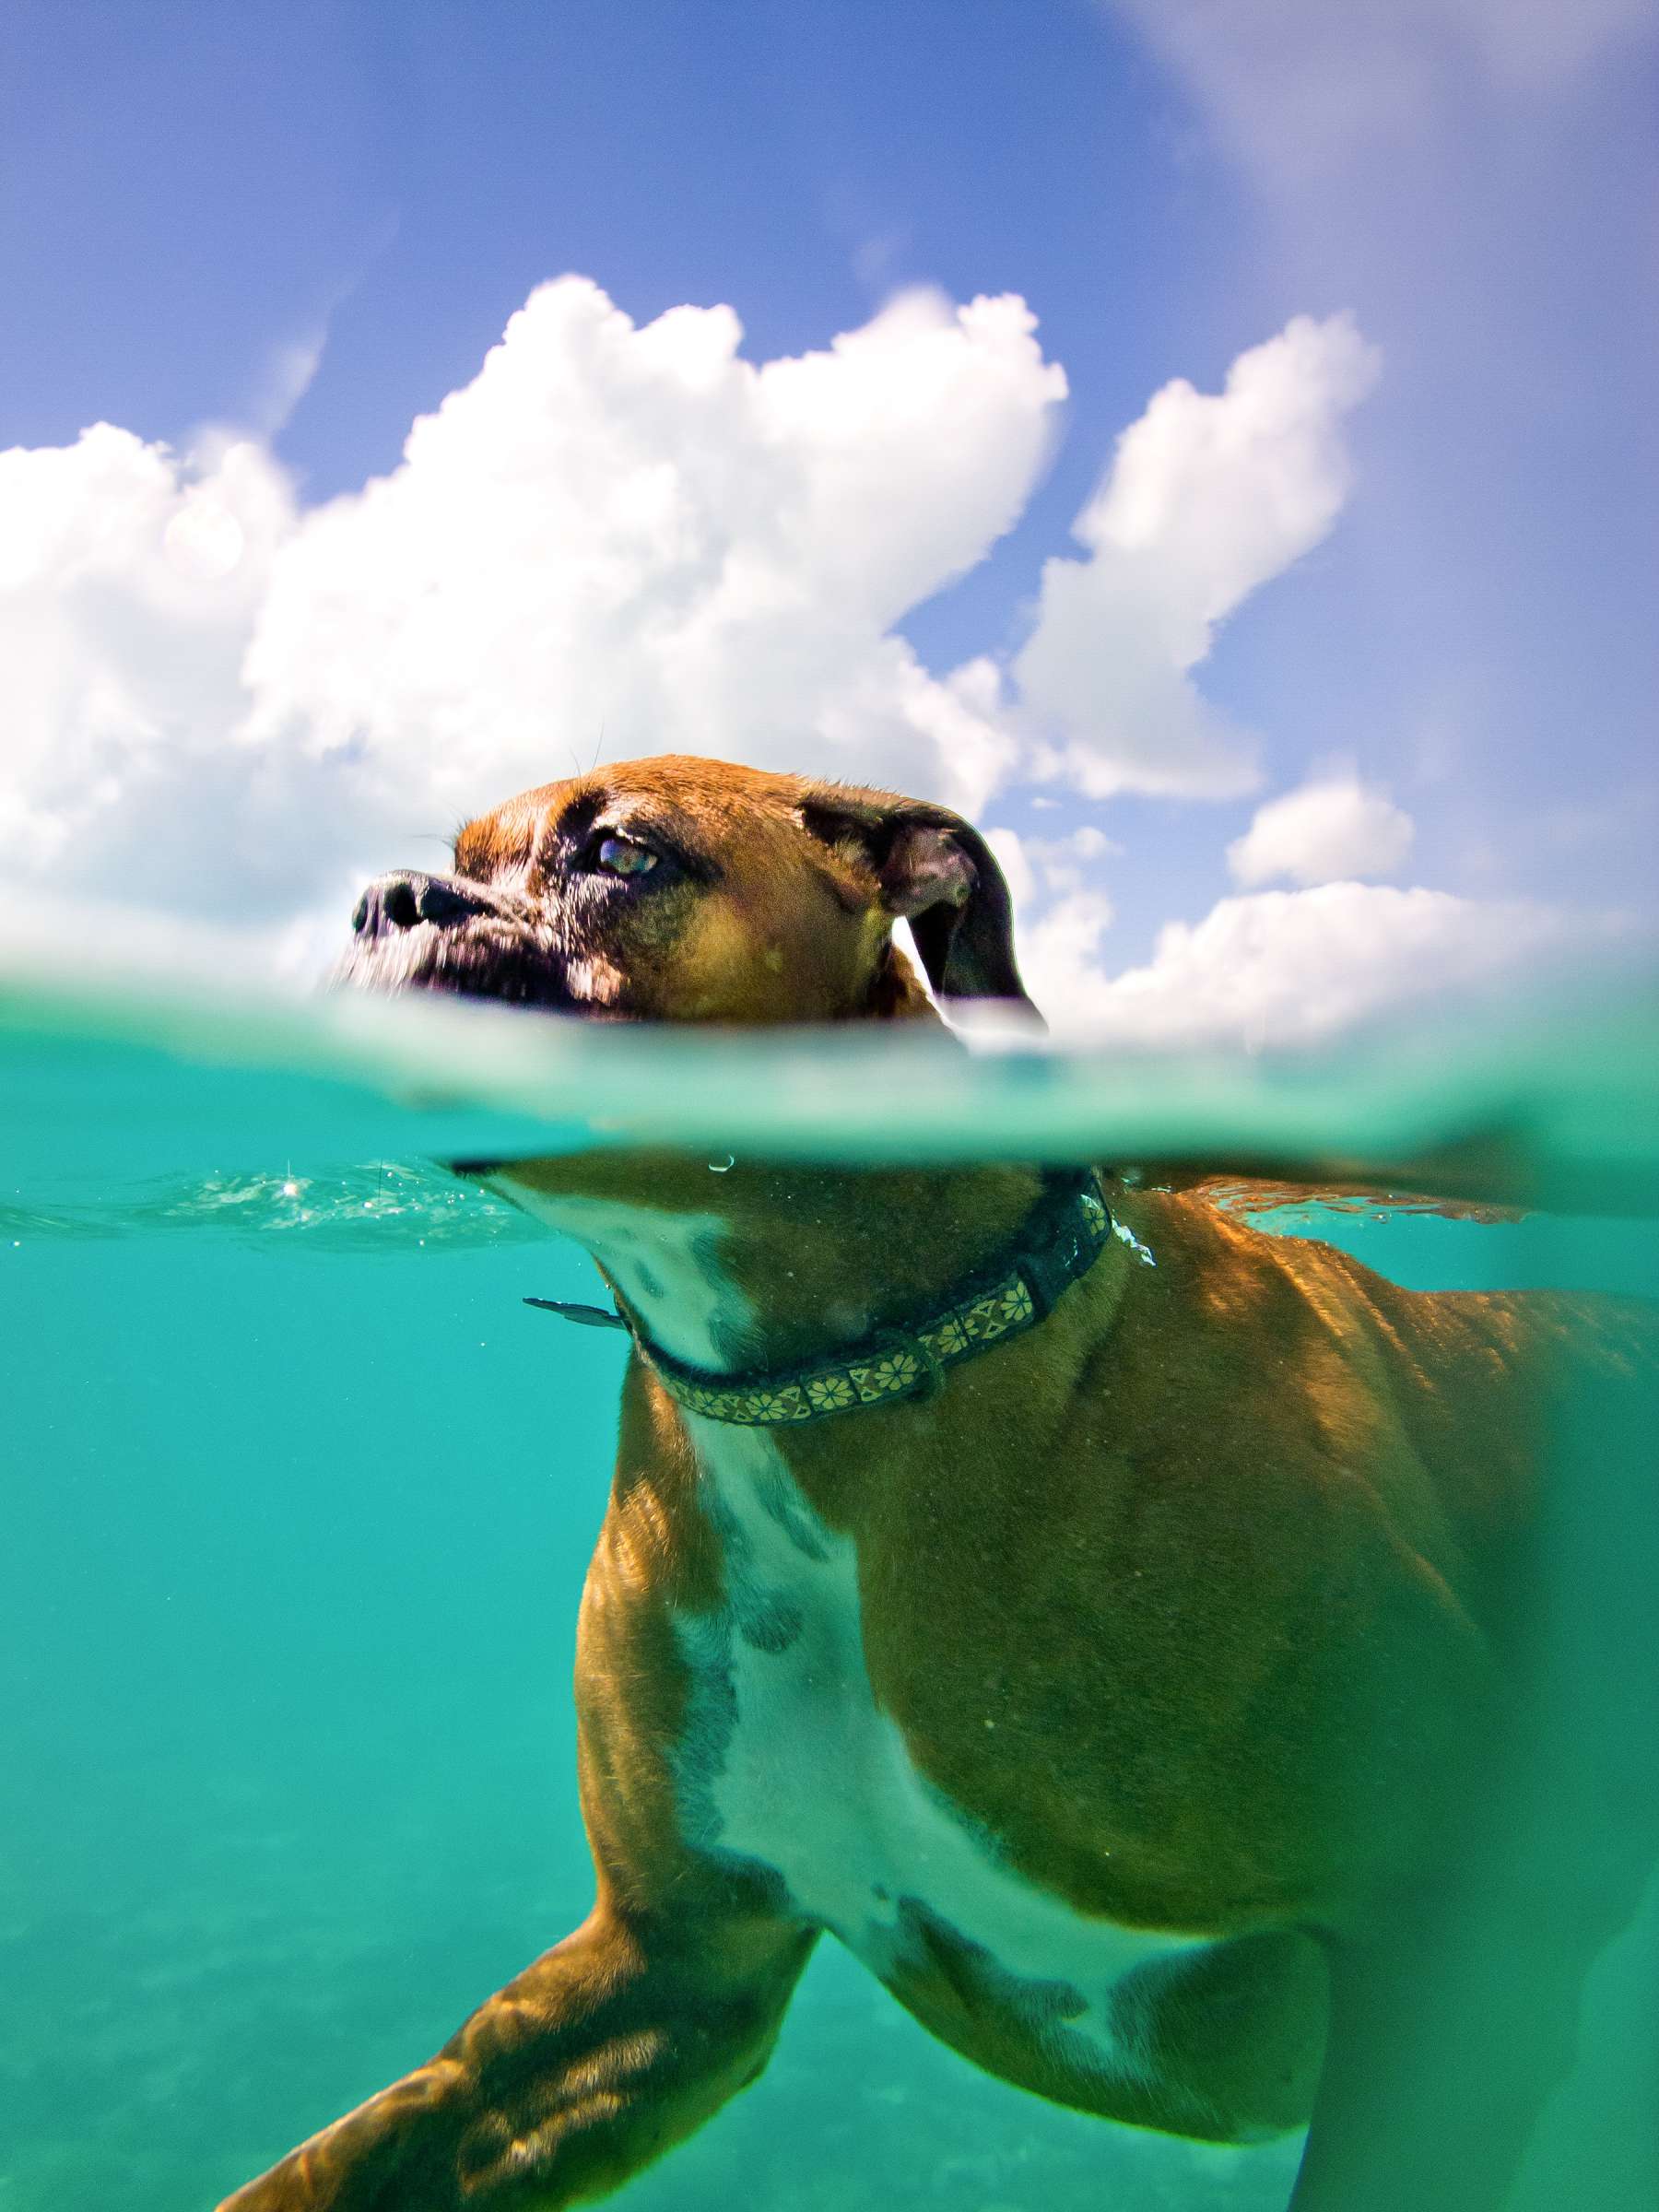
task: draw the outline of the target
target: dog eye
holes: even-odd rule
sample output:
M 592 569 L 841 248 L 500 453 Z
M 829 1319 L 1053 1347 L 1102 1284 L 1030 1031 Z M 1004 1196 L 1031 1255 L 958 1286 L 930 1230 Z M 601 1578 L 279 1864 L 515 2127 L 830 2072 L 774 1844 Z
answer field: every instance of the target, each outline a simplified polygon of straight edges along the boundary
M 611 834 L 604 838 L 594 850 L 592 865 L 597 871 L 622 877 L 635 877 L 648 873 L 659 865 L 659 855 L 649 848 L 630 839 Z

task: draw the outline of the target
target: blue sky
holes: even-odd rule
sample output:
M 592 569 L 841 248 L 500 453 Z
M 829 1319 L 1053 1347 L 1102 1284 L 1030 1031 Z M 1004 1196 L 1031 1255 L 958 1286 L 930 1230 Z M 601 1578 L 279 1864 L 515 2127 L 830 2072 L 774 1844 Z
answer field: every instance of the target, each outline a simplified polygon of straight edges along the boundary
M 894 499 L 917 534 L 960 499 L 957 526 L 869 596 L 865 638 L 767 635 L 774 724 L 801 705 L 767 760 L 953 790 L 952 671 L 989 664 L 998 689 L 971 691 L 987 767 L 954 792 L 1002 832 L 1047 988 L 1133 1031 L 1295 1035 L 1300 1006 L 1361 1013 L 1431 970 L 1479 972 L 1583 926 L 1618 935 L 1655 909 L 1654 338 L 1656 18 L 1641 0 L 1402 0 L 1382 27 L 1347 0 L 954 0 L 471 1 L 471 5 L 26 5 L 12 9 L 0 100 L 0 449 L 65 453 L 100 420 L 142 448 L 0 478 L 0 649 L 23 670 L 30 726 L 0 766 L 0 821 L 28 878 L 122 904 L 257 922 L 303 961 L 356 869 L 420 855 L 389 791 L 488 805 L 530 757 L 515 735 L 535 699 L 515 694 L 441 772 L 398 768 L 399 724 L 325 741 L 326 686 L 371 685 L 350 639 L 394 634 L 394 579 L 355 614 L 318 586 L 305 515 L 397 470 L 412 421 L 466 386 L 537 285 L 577 272 L 642 331 L 678 304 L 735 310 L 750 364 L 816 355 L 917 287 L 944 319 L 978 296 L 1018 295 L 1037 321 L 1030 359 L 967 338 L 963 386 L 1022 378 L 1021 394 L 971 407 L 953 478 L 949 441 Z M 1279 364 L 1248 479 L 1216 487 L 1204 455 L 1256 406 L 1170 413 L 1141 451 L 1165 528 L 1139 573 L 1127 492 L 1107 517 L 1112 570 L 1062 641 L 1043 582 L 1128 431 L 1172 379 L 1218 395 L 1233 363 L 1301 319 L 1315 334 Z M 698 747 L 739 677 L 721 671 L 680 729 L 672 682 L 626 709 L 640 633 L 621 623 L 582 691 L 601 728 Z M 648 467 L 695 477 L 708 541 L 745 558 L 749 524 L 704 479 L 724 403 L 653 425 Z M 145 564 L 194 484 L 238 514 L 239 576 L 210 559 L 160 587 Z M 468 465 L 463 438 L 388 526 L 451 546 L 419 588 L 465 590 L 465 532 L 490 532 L 493 507 L 439 520 L 431 485 Z M 808 598 L 889 535 L 880 498 L 848 506 L 830 481 L 800 526 L 845 533 L 841 562 L 788 571 Z M 1223 586 L 1193 571 L 1288 468 L 1294 517 Z M 1150 691 L 1117 675 L 1125 641 L 1165 620 L 1204 626 Z M 1172 769 L 1192 693 L 1245 770 Z M 549 595 L 589 593 L 599 558 L 549 524 Z M 515 342 L 544 387 L 587 328 L 581 316 Z M 586 397 L 603 453 L 633 371 L 614 363 Z M 443 746 L 474 663 L 456 652 L 421 759 Z M 330 571 L 395 567 L 368 516 Z M 5 556 L 8 487 L 24 486 L 34 548 Z M 342 823 L 324 879 L 303 857 L 319 807 Z M 868 653 L 868 675 L 843 699 L 821 690 L 829 660 Z M 94 557 L 41 535 L 79 501 Z M 1307 788 L 1315 792 L 1236 852 L 1260 809 Z M 505 387 L 479 398 L 471 435 L 512 417 Z M 149 499 L 114 562 L 106 518 Z M 254 453 L 231 494 L 219 460 L 229 437 Z M 793 434 L 773 411 L 745 435 L 767 452 Z M 264 668 L 259 740 L 233 736 Z M 571 734 L 552 712 L 546 774 L 561 771 Z M 528 654 L 523 682 L 557 686 L 557 660 Z M 392 685 L 411 729 L 428 695 Z M 878 359 L 858 404 L 883 405 Z

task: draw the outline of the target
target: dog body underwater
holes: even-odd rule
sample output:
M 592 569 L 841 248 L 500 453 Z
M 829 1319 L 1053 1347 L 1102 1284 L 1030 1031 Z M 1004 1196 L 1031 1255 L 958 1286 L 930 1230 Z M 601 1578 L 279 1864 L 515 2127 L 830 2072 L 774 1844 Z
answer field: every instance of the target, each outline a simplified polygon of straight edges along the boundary
M 994 2076 L 1103 2116 L 1217 2142 L 1253 2141 L 1312 2123 L 1296 2212 L 1491 2212 L 1502 2203 L 1539 2102 L 1568 2065 L 1582 1974 L 1631 1908 L 1642 1851 L 1590 1852 L 1592 1783 L 1557 1745 L 1560 1788 L 1516 1793 L 1515 1774 L 1540 1757 L 1524 1695 L 1539 1433 L 1571 1371 L 1616 1393 L 1653 1357 L 1641 1310 L 1561 1297 L 1411 1293 L 1324 1244 L 1262 1235 L 1189 1192 L 1012 1167 L 830 1170 L 601 1150 L 476 1171 L 593 1254 L 633 1331 L 613 1494 L 582 1600 L 577 1674 L 582 1803 L 597 1876 L 591 1917 L 477 2012 L 442 2051 L 235 2194 L 226 2212 L 526 2212 L 606 2194 L 759 2076 L 814 1942 L 833 1933 L 925 2027 Z M 942 807 L 706 761 L 660 757 L 531 791 L 462 830 L 453 876 L 382 877 L 361 901 L 347 979 L 373 988 L 436 988 L 610 1018 L 763 1024 L 938 1018 L 890 931 L 902 916 L 940 997 L 1019 998 L 1006 888 L 982 839 Z

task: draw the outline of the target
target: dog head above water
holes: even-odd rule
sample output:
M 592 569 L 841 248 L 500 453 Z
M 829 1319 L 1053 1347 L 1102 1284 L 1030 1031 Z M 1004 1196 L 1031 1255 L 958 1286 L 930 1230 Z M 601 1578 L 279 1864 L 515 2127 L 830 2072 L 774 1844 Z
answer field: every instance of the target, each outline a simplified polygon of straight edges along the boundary
M 584 1016 L 751 1025 L 931 1016 L 927 998 L 890 931 L 904 917 L 934 991 L 942 998 L 1027 1001 L 1015 962 L 1008 889 L 988 845 L 970 825 L 944 807 L 885 794 L 693 758 L 659 756 L 529 790 L 465 825 L 455 839 L 452 876 L 398 873 L 381 877 L 361 897 L 339 981 L 379 990 L 433 989 Z

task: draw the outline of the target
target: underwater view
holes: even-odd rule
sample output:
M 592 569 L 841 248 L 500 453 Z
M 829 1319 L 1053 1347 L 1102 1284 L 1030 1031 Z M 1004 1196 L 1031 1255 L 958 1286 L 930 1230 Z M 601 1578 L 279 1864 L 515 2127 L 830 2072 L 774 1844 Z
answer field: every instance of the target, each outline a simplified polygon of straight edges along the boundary
M 199 988 L 18 973 L 2 1000 L 0 1278 L 6 1352 L 5 1540 L 1 1547 L 0 2206 L 6 2212 L 205 2212 L 307 2135 L 427 2058 L 480 2002 L 588 1913 L 594 1883 L 576 1794 L 571 1672 L 578 1602 L 609 1488 L 626 1341 L 528 1308 L 525 1299 L 593 1302 L 602 1287 L 580 1249 L 441 1162 L 670 1147 L 717 1176 L 759 1159 L 869 1168 L 1016 1160 L 1115 1162 L 1149 1191 L 1205 1162 L 1215 1212 L 1277 1238 L 1324 1240 L 1407 1288 L 1659 1291 L 1659 1020 L 1651 994 L 1589 990 L 1532 1019 L 1426 1027 L 1300 1060 L 962 1052 L 943 1036 L 731 1038 L 586 1028 L 451 1003 L 231 1004 Z M 763 2077 L 617 2200 L 641 2207 L 929 2206 L 949 2212 L 1277 2212 L 1293 2185 L 1299 2135 L 1233 2148 L 1111 2124 L 998 2082 L 925 2033 L 839 1944 L 818 1946 Z M 1576 1741 L 1605 1735 L 1638 1777 L 1659 1755 L 1651 1676 L 1606 1666 L 1606 1628 L 1659 1568 L 1659 1495 L 1606 1469 L 1642 1464 L 1653 1436 L 1610 1438 L 1587 1404 L 1546 1445 L 1555 1481 L 1551 1676 Z M 1576 2064 L 1546 2107 L 1512 2205 L 1636 2212 L 1659 2201 L 1659 1918 L 1635 1896 L 1587 1978 Z M 1527 1974 L 1509 1961 L 1492 2002 L 1524 2006 Z

